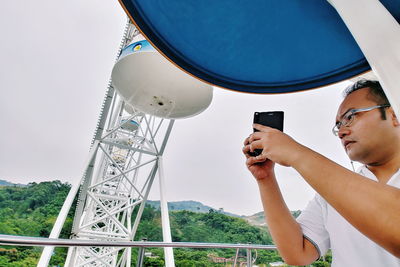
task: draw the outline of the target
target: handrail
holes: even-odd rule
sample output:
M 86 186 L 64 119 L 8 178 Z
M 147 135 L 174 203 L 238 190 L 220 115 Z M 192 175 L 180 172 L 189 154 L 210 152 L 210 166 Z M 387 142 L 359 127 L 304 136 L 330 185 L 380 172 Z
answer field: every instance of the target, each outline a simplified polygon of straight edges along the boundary
M 33 237 L 9 235 L 0 235 L 0 245 L 29 246 L 45 246 L 68 247 L 83 247 L 87 246 L 102 247 L 163 247 L 186 248 L 225 248 L 248 249 L 254 249 L 277 250 L 276 246 L 272 245 L 242 244 L 216 243 L 206 243 L 184 242 L 169 242 L 171 243 L 164 242 L 142 241 L 103 241 L 93 240 L 71 239 L 59 239 L 53 238 Z

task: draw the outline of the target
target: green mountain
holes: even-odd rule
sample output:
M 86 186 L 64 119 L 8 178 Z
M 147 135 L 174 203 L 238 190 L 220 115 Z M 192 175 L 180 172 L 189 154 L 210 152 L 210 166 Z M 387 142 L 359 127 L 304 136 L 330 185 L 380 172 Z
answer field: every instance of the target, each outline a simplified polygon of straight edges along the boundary
M 197 212 L 205 213 L 209 212 L 209 210 L 213 209 L 212 207 L 204 205 L 201 203 L 196 201 L 188 200 L 189 201 L 184 201 L 168 202 L 168 207 L 169 211 L 174 211 L 183 210 Z M 160 201 L 147 200 L 147 204 L 153 207 L 158 210 L 159 208 L 160 210 Z
M 182 201 L 168 202 L 168 207 L 169 211 L 189 211 L 199 213 L 207 213 L 211 210 L 230 216 L 245 219 L 249 223 L 254 226 L 267 227 L 265 220 L 264 212 L 259 212 L 252 215 L 246 216 L 242 216 L 224 211 L 223 209 L 216 209 L 212 207 L 205 205 L 197 201 L 190 200 L 186 201 Z M 157 210 L 161 209 L 160 208 L 160 201 L 154 201 L 150 200 L 146 203 Z M 292 212 L 292 214 L 296 219 L 301 212 L 301 211 L 297 210 Z
M 31 183 L 25 187 L 9 186 L 0 186 L 0 234 L 5 234 L 48 237 L 60 209 L 71 186 L 58 181 Z M 171 203 L 170 219 L 173 242 L 242 243 L 265 244 L 272 244 L 272 239 L 265 227 L 258 227 L 251 225 L 244 219 L 227 215 L 194 201 L 189 201 L 181 203 Z M 174 249 L 175 262 L 177 267 L 185 267 L 198 266 L 203 267 L 214 266 L 221 266 L 214 260 L 222 258 L 228 259 L 235 256 L 237 250 L 231 249 Z M 33 247 L 22 247 L 0 246 L 0 267 L 25 267 L 36 266 L 41 253 L 41 248 Z M 134 240 L 141 240 L 145 238 L 150 241 L 162 241 L 161 217 L 159 209 L 155 208 L 156 204 L 151 202 L 145 206 L 140 224 Z M 150 248 L 145 250 L 153 256 L 145 258 L 144 266 L 164 266 L 163 249 L 159 248 Z M 282 260 L 276 251 L 258 250 L 256 265 L 265 264 Z M 67 248 L 56 248 L 49 266 L 63 266 L 67 252 Z M 60 236 L 62 238 L 69 238 L 75 205 L 73 205 Z M 137 258 L 138 250 L 132 248 L 132 262 L 134 267 Z M 197 210 L 196 212 L 187 210 L 177 210 L 185 207 Z M 245 251 L 240 251 L 239 256 L 245 255 Z M 133 212 L 132 217 L 136 216 L 137 209 Z
M 70 188 L 70 184 L 64 184 L 59 181 L 51 181 L 53 182 L 31 183 L 25 187 L 11 186 L 0 186 L 0 234 L 6 234 L 44 237 L 48 237 L 54 223 Z M 36 266 L 38 260 L 40 256 L 41 248 L 19 247 L 2 246 L 0 249 L 0 266 L 5 267 L 19 267 Z M 54 266 L 63 261 L 66 255 L 66 248 L 56 248 L 54 257 L 51 258 L 50 266 Z M 60 236 L 63 238 L 68 238 L 71 231 L 73 210 L 70 212 Z
M 53 182 L 31 183 L 26 187 L 6 186 L 0 187 L 0 234 L 6 234 L 47 237 L 50 232 L 65 198 L 71 186 L 57 181 Z M 197 211 L 207 209 L 207 212 L 195 212 L 184 210 L 174 210 L 170 212 L 171 229 L 173 241 L 190 242 L 242 243 L 271 244 L 271 238 L 266 230 L 249 225 L 243 218 L 232 217 L 195 202 L 171 203 L 174 209 L 180 209 L 191 206 Z M 176 266 L 220 266 L 212 261 L 212 257 L 220 257 L 229 258 L 235 256 L 236 250 L 218 250 L 174 249 Z M 40 256 L 41 248 L 0 246 L 0 267 L 24 267 L 35 266 Z M 162 235 L 160 211 L 151 205 L 146 205 L 135 239 L 140 240 L 144 238 L 150 241 L 162 241 Z M 146 257 L 144 266 L 164 266 L 163 250 L 158 247 L 146 250 L 152 253 L 153 257 Z M 51 259 L 50 266 L 63 266 L 67 250 L 63 248 L 57 248 Z M 268 261 L 275 261 L 280 259 L 277 253 L 273 251 L 259 251 L 259 260 Z M 61 238 L 69 238 L 74 210 L 71 210 L 61 234 Z M 132 260 L 135 262 L 137 257 L 137 249 L 132 249 Z M 137 213 L 135 209 L 133 216 Z
M 190 200 L 186 200 L 188 201 L 182 201 L 168 202 L 168 207 L 169 211 L 182 211 L 182 210 L 195 212 L 202 213 L 208 213 L 210 210 L 217 211 L 223 214 L 234 217 L 242 217 L 240 216 L 232 213 L 226 212 L 221 208 L 217 209 L 203 204 L 201 202 Z M 149 200 L 148 199 L 147 204 L 155 208 L 156 209 L 160 209 L 160 201 L 155 201 Z
M 21 187 L 25 187 L 28 185 L 22 184 L 17 184 L 9 182 L 10 181 L 2 180 L 0 178 L 0 186 L 14 186 Z
M 258 213 L 248 216 L 244 216 L 243 218 L 247 220 L 251 225 L 261 226 L 266 227 L 265 217 L 264 212 L 258 212 Z
M 248 216 L 241 216 L 247 221 L 252 225 L 256 226 L 267 227 L 267 224 L 266 224 L 264 212 L 258 212 L 258 213 Z M 299 210 L 295 210 L 297 211 L 291 211 L 292 215 L 296 218 L 300 215 L 301 211 Z

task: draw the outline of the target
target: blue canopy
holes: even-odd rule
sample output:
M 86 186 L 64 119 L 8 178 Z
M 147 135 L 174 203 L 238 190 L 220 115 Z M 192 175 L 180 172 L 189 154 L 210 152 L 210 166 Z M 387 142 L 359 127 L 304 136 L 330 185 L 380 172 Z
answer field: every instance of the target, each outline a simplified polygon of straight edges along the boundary
M 214 85 L 243 92 L 264 93 L 278 93 L 291 92 L 323 86 L 355 76 L 370 69 L 367 62 L 352 36 L 334 8 L 325 0 L 195 0 L 119 0 L 131 19 L 146 37 L 157 49 L 178 66 L 197 77 Z M 383 4 L 399 22 L 400 19 L 400 0 L 381 0 Z

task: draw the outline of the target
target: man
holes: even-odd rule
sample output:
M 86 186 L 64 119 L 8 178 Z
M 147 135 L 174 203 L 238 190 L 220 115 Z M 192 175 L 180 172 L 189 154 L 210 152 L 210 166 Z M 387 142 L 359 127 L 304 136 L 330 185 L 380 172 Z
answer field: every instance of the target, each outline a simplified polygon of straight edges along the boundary
M 364 165 L 357 174 L 346 169 L 297 142 L 287 135 L 275 129 L 256 124 L 253 126 L 260 131 L 252 134 L 245 140 L 243 151 L 247 158 L 246 165 L 255 178 L 258 184 L 267 222 L 272 236 L 283 259 L 290 265 L 307 265 L 324 255 L 328 249 L 332 249 L 333 261 L 331 266 L 400 266 L 400 124 L 383 91 L 378 82 L 362 80 L 349 88 L 344 99 L 337 112 L 336 123 L 333 131 L 339 138 L 347 154 L 352 161 L 358 161 Z M 318 193 L 296 221 L 291 215 L 281 195 L 274 173 L 274 163 L 295 168 L 301 175 Z M 263 149 L 262 154 L 256 157 L 248 155 L 256 149 Z

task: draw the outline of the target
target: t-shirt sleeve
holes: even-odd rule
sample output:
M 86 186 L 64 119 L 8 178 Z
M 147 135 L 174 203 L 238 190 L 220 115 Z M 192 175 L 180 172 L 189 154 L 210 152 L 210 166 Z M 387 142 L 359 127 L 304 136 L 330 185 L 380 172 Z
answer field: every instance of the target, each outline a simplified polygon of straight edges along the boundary
M 330 247 L 330 243 L 329 234 L 325 227 L 325 222 L 324 215 L 326 212 L 327 205 L 325 201 L 317 194 L 308 204 L 297 219 L 297 221 L 301 226 L 304 237 L 312 243 L 316 248 L 321 256 L 325 255 Z

